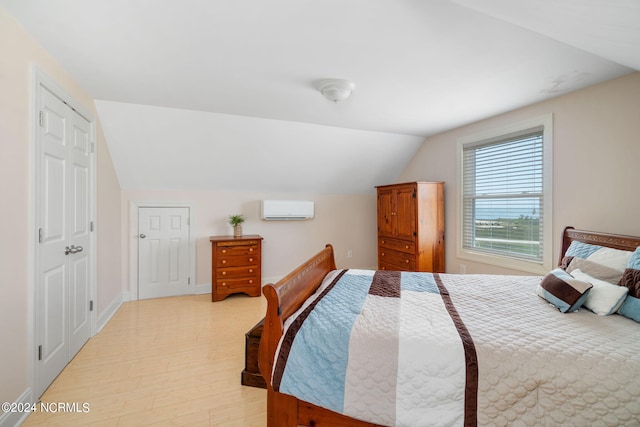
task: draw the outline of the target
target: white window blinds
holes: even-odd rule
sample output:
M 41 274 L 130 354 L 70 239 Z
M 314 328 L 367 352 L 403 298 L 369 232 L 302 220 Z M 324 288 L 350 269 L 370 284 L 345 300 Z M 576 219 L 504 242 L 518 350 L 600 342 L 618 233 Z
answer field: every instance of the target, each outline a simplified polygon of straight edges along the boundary
M 543 262 L 543 208 L 544 204 L 543 157 L 543 127 L 538 127 L 515 134 L 464 145 L 463 150 L 463 249 L 525 259 L 536 262 Z

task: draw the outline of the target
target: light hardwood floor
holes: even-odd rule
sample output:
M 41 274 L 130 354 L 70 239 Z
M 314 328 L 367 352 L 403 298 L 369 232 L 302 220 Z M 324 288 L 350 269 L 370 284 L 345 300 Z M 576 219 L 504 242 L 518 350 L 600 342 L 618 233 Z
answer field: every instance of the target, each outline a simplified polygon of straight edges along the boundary
M 89 412 L 83 413 L 31 414 L 22 426 L 136 426 L 147 425 L 170 426 L 266 426 L 266 390 L 242 386 L 239 378 L 244 367 L 245 333 L 265 315 L 266 303 L 263 297 L 251 298 L 241 295 L 230 296 L 226 300 L 212 303 L 208 294 L 137 301 L 125 303 L 99 334 L 91 338 L 41 398 L 42 402 L 89 403 Z

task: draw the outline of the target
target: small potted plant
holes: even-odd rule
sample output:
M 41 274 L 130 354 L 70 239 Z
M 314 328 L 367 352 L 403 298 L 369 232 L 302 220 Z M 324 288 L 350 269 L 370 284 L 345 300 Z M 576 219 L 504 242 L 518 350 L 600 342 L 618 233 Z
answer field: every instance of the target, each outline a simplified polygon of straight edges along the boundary
M 245 221 L 245 217 L 241 214 L 235 214 L 229 216 L 229 222 L 232 227 L 233 227 L 234 231 L 234 237 L 241 237 L 242 235 L 242 226 L 241 224 Z

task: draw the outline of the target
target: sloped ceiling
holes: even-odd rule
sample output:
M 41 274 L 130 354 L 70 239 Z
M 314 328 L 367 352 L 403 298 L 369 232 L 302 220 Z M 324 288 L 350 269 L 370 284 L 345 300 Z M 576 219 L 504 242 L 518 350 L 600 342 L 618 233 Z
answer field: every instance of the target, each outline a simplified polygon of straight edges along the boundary
M 127 184 L 127 188 L 144 189 L 243 190 L 256 190 L 302 193 L 308 192 L 331 193 L 360 193 L 373 191 L 374 186 L 393 181 L 422 144 L 421 137 L 349 129 L 278 120 L 103 101 L 96 101 L 101 120 L 110 125 L 105 128 L 105 136 L 108 141 L 119 141 L 109 145 L 119 179 Z
M 640 2 L 633 0 L 544 0 L 535 2 L 520 0 L 327 0 L 319 1 L 297 0 L 191 0 L 183 2 L 164 0 L 0 0 L 2 5 L 96 98 L 100 118 L 122 187 L 127 188 L 194 188 L 339 192 L 369 192 L 373 185 L 394 181 L 417 149 L 423 137 L 623 75 L 640 68 Z M 352 79 L 356 86 L 353 96 L 337 105 L 325 100 L 314 87 L 314 80 L 333 77 Z M 242 178 L 237 178 L 238 158 L 249 162 Z

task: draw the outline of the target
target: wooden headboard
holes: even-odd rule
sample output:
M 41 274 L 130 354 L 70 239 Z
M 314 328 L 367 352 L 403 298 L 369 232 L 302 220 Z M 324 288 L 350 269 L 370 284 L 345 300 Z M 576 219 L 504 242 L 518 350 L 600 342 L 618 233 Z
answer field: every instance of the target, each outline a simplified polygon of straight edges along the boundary
M 640 237 L 589 231 L 575 229 L 569 226 L 564 229 L 562 240 L 562 244 L 560 257 L 558 265 L 561 265 L 563 257 L 572 241 L 577 241 L 585 243 L 603 246 L 621 250 L 634 251 L 640 244 Z

